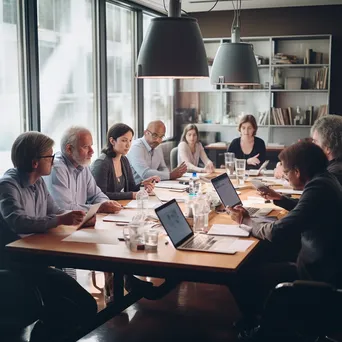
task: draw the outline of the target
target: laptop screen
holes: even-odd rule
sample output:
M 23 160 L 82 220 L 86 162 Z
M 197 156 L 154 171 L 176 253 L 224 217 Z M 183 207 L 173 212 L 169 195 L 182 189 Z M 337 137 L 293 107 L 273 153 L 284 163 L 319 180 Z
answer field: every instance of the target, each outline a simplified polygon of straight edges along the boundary
M 180 208 L 175 199 L 170 201 L 155 209 L 155 211 L 161 223 L 165 229 L 175 247 L 179 246 L 182 243 L 190 237 L 193 233 Z
M 223 174 L 211 180 L 211 181 L 219 196 L 223 205 L 232 207 L 236 205 L 241 204 L 241 201 L 236 191 L 227 174 L 223 172 Z

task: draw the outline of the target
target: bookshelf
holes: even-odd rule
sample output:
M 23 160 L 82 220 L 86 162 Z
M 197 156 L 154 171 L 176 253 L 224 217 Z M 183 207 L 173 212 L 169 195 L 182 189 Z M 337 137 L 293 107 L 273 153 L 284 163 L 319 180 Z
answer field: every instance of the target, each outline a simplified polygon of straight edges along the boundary
M 260 86 L 247 87 L 217 86 L 211 85 L 209 79 L 193 80 L 179 80 L 178 107 L 195 109 L 202 119 L 200 126 L 202 130 L 216 131 L 221 132 L 221 141 L 230 141 L 238 135 L 236 129 L 240 116 L 246 114 L 253 114 L 256 118 L 260 128 L 258 133 L 266 142 L 283 144 L 288 145 L 301 138 L 309 136 L 311 126 L 316 118 L 329 112 L 331 53 L 332 35 L 299 35 L 295 36 L 277 36 L 242 38 L 241 40 L 252 44 L 258 63 Z M 212 38 L 204 40 L 208 58 L 209 72 L 217 50 L 221 42 L 227 42 L 230 38 Z

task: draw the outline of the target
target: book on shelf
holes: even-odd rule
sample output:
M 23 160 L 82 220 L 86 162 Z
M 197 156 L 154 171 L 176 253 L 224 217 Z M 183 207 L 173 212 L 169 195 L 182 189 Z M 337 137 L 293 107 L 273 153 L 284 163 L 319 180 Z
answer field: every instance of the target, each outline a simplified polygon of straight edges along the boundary
M 327 66 L 322 68 L 316 71 L 315 75 L 314 84 L 314 88 L 318 90 L 322 90 L 327 89 L 328 70 Z

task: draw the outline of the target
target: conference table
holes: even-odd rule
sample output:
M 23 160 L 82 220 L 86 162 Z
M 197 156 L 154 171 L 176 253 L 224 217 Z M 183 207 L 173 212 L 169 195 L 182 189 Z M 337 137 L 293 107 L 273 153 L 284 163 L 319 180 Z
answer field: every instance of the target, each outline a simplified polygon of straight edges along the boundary
M 160 289 L 156 289 L 156 299 L 170 291 L 182 281 L 199 282 L 218 284 L 227 284 L 230 278 L 255 255 L 260 242 L 252 237 L 246 238 L 253 242 L 245 252 L 238 252 L 234 255 L 176 250 L 165 234 L 160 234 L 157 252 L 150 252 L 144 251 L 132 252 L 125 243 L 118 240 L 116 244 L 100 243 L 87 243 L 62 241 L 76 231 L 74 227 L 60 226 L 42 234 L 34 234 L 13 242 L 6 246 L 6 250 L 11 260 L 23 263 L 27 262 L 35 265 L 54 266 L 62 268 L 72 268 L 110 272 L 114 272 L 114 301 L 98 314 L 96 320 L 88 323 L 86 328 L 82 328 L 66 339 L 71 341 L 81 337 L 121 312 L 144 296 L 140 291 L 132 291 L 126 294 L 123 289 L 123 276 L 127 274 L 164 278 L 165 282 Z M 96 234 L 105 238 L 109 230 L 118 235 L 122 235 L 122 227 L 117 225 L 113 222 L 102 221 L 105 214 L 98 214 L 96 218 Z M 225 213 L 220 213 L 213 212 L 209 219 L 209 228 L 213 223 L 229 224 L 233 223 L 230 217 Z M 256 191 L 251 187 L 241 190 L 241 200 L 246 199 L 250 196 L 257 196 Z M 262 204 L 261 207 L 267 205 L 273 206 L 277 210 L 270 215 L 279 215 L 279 209 L 272 204 Z M 210 177 L 216 177 L 223 170 L 217 170 Z M 120 201 L 124 205 L 130 201 Z M 162 189 L 168 193 L 168 189 Z

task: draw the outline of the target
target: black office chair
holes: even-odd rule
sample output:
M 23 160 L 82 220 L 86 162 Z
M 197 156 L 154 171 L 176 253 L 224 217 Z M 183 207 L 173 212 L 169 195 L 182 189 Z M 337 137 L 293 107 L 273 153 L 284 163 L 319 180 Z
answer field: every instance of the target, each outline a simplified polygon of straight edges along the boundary
M 342 323 L 342 290 L 339 290 L 326 283 L 309 281 L 296 281 L 292 283 L 284 283 L 278 284 L 269 296 L 266 302 L 260 323 L 259 339 L 253 339 L 259 341 L 293 341 L 296 339 L 300 341 L 334 341 L 327 337 L 341 331 Z

